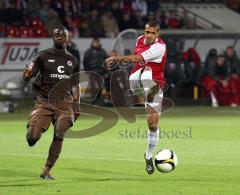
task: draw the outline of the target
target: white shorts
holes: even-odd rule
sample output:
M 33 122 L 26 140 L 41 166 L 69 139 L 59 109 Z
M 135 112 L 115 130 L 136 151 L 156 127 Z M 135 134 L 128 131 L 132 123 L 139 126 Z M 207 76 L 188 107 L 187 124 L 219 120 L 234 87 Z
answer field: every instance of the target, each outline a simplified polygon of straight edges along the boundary
M 144 80 L 141 81 L 141 73 L 143 68 L 142 68 L 133 73 L 129 76 L 129 80 L 130 88 L 134 95 L 143 95 L 145 98 L 145 108 L 148 106 L 152 107 L 155 110 L 159 113 L 159 115 L 161 114 L 163 97 L 163 90 L 162 90 L 159 85 L 159 90 L 157 94 L 154 96 L 153 101 L 149 102 L 148 103 L 146 98 L 149 90 L 149 88 L 150 88 L 156 85 L 156 82 L 153 81 L 151 76 L 148 81 L 151 81 L 147 84 L 152 83 L 147 88 L 143 86 L 144 82 Z

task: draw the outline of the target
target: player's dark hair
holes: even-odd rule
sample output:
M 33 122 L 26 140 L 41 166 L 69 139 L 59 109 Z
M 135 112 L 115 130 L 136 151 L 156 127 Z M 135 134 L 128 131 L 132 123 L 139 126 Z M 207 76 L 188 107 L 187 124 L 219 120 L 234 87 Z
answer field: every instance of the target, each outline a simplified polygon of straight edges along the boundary
M 59 25 L 55 26 L 52 30 L 51 35 L 52 37 L 54 34 L 54 32 L 57 28 L 57 30 L 61 30 L 65 32 L 69 32 L 69 30 L 65 27 L 61 25 Z
M 53 28 L 55 29 L 59 29 L 68 31 L 68 30 L 65 26 L 59 25 L 58 25 Z
M 158 22 L 154 20 L 151 20 L 153 21 L 148 21 L 150 22 L 146 23 L 145 27 L 148 27 L 146 26 L 156 28 L 158 32 L 160 30 L 160 26 Z

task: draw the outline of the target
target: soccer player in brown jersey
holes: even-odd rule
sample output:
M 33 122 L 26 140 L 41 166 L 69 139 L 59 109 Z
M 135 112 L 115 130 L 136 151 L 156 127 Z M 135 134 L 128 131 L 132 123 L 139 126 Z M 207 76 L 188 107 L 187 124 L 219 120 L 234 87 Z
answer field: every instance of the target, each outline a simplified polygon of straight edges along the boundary
M 41 179 L 54 179 L 50 174 L 51 169 L 57 160 L 61 151 L 63 141 L 65 132 L 72 126 L 74 121 L 78 118 L 80 111 L 80 93 L 78 80 L 79 64 L 78 60 L 68 52 L 66 51 L 66 47 L 68 39 L 68 30 L 62 26 L 57 26 L 53 31 L 52 38 L 53 36 L 53 47 L 47 49 L 40 52 L 33 58 L 31 63 L 25 67 L 23 74 L 23 79 L 27 81 L 32 77 L 36 77 L 33 86 L 33 92 L 35 96 L 36 103 L 32 111 L 29 116 L 27 127 L 27 131 L 26 138 L 29 146 L 34 146 L 41 136 L 48 128 L 52 121 L 54 128 L 54 135 L 49 151 L 48 157 L 42 172 L 40 174 Z

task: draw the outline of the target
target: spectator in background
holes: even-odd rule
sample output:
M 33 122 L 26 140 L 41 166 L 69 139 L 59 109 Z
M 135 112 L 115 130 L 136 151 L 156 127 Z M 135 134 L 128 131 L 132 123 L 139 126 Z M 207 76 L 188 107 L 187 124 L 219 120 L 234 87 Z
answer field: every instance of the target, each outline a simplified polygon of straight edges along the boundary
M 147 9 L 147 4 L 145 0 L 135 0 L 132 2 L 132 6 L 133 10 L 139 10 L 142 17 L 143 17 L 147 16 L 148 12 L 147 14 L 148 7 Z
M 103 37 L 105 36 L 102 22 L 101 18 L 100 18 L 97 10 L 92 10 L 90 15 L 87 20 L 91 34 L 92 37 Z
M 181 26 L 179 19 L 177 18 L 177 14 L 175 10 L 171 10 L 173 11 L 170 11 L 170 15 L 168 21 L 168 27 L 172 29 L 176 29 L 180 28 L 180 24 Z
M 134 23 L 134 28 L 137 29 L 143 29 L 145 24 L 147 23 L 148 19 L 147 17 L 141 17 L 141 14 L 139 10 L 134 10 L 133 12 L 132 10 L 131 17 L 132 23 Z
M 224 55 L 225 56 L 226 66 L 227 64 L 229 74 L 233 75 L 237 75 L 236 76 L 240 74 L 240 61 L 238 57 L 236 55 L 233 47 L 232 46 L 228 46 L 226 51 Z
M 159 8 L 159 2 L 155 0 L 147 0 L 147 5 L 148 11 L 146 12 L 151 13 L 149 12 L 155 13 Z
M 79 32 L 81 21 L 82 20 L 78 17 L 79 18 L 73 18 L 69 16 L 65 16 L 64 26 L 66 26 L 72 33 L 74 38 L 79 38 L 80 36 Z
M 4 9 L 2 13 L 3 13 L 2 16 L 2 22 L 3 22 L 7 25 L 13 25 L 20 26 L 22 22 L 23 17 L 23 13 L 17 8 L 17 4 L 15 0 L 10 0 L 9 2 L 9 6 Z
M 170 91 L 172 94 L 181 98 L 192 98 L 193 96 L 193 91 L 194 87 L 199 86 L 201 82 L 201 75 L 202 69 L 200 57 L 195 48 L 190 48 L 183 52 L 182 58 L 177 59 L 179 58 L 174 57 L 173 60 L 175 60 L 176 65 L 172 72 L 168 73 L 168 74 L 171 79 L 172 76 L 173 84 L 174 85 L 170 85 Z M 176 89 L 171 91 L 172 88 L 173 90 L 176 85 Z M 175 64 L 171 64 L 170 68 L 172 68 L 171 66 Z
M 100 1 L 97 3 L 96 10 L 98 10 L 98 14 L 100 18 L 105 14 L 106 10 L 108 10 L 109 9 L 108 4 L 106 1 Z
M 50 8 L 53 9 L 58 16 L 61 22 L 65 21 L 64 20 L 65 15 L 64 8 L 64 1 L 62 0 L 48 0 L 48 1 L 50 4 Z
M 68 39 L 67 48 L 66 46 L 67 51 L 69 51 L 75 58 L 76 56 L 76 58 L 79 62 L 80 64 L 80 53 L 76 44 L 72 41 L 73 37 L 73 36 L 72 32 L 69 31 Z
M 33 16 L 38 16 L 39 9 L 40 11 L 42 8 L 42 1 L 40 0 L 29 0 L 27 1 L 27 5 L 30 15 Z
M 179 21 L 180 21 L 180 27 L 183 29 L 192 29 L 194 28 L 194 24 L 193 22 L 189 17 L 187 10 L 184 9 L 182 13 L 182 15 Z
M 240 61 L 238 57 L 236 55 L 233 47 L 232 46 L 228 46 L 226 51 L 225 54 L 225 59 L 228 70 L 229 76 L 230 76 L 229 81 L 230 88 L 233 94 L 237 94 L 237 99 L 235 102 L 236 105 L 240 105 Z M 235 106 L 233 102 L 232 106 Z
M 121 19 L 122 12 L 121 11 L 120 6 L 118 1 L 113 1 L 112 4 L 111 10 L 113 15 L 116 19 L 118 23 L 119 23 L 119 22 Z
M 178 92 L 178 87 L 181 86 L 183 78 L 182 77 L 180 66 L 180 62 L 173 59 L 168 59 L 166 65 L 165 69 L 165 73 L 164 73 L 168 86 L 169 86 L 166 92 L 167 95 L 174 98 L 177 96 Z
M 183 61 L 185 68 L 184 66 L 185 74 L 187 79 L 186 81 L 192 85 L 195 85 L 200 83 L 200 75 L 202 67 L 201 66 L 201 61 L 200 57 L 195 48 L 189 48 L 188 50 L 183 53 Z
M 134 25 L 135 27 L 136 23 L 133 23 L 131 17 L 130 18 L 130 13 L 128 12 L 126 12 L 124 13 L 123 14 L 120 21 L 119 22 L 119 27 L 120 31 L 122 31 L 129 28 L 133 28 Z
M 168 27 L 167 24 L 167 17 L 165 13 L 166 12 L 159 9 L 155 12 L 155 17 L 156 21 L 160 24 L 161 29 L 166 29 Z
M 89 13 L 91 8 L 92 1 L 86 0 L 82 0 L 80 6 L 80 11 L 84 13 Z M 79 1 L 77 0 L 76 0 L 77 2 Z
M 47 12 L 47 19 L 44 23 L 44 25 L 49 36 L 50 34 L 51 36 L 52 30 L 53 32 L 54 26 L 56 26 L 61 25 L 61 21 L 60 21 L 56 12 L 52 9 L 48 9 Z
M 131 12 L 133 10 L 132 5 L 132 1 L 130 0 L 121 0 L 120 3 L 120 7 L 123 13 L 124 12 Z
M 63 2 L 63 6 L 64 16 L 67 16 L 73 18 L 77 15 L 73 8 L 73 6 L 72 1 L 68 0 L 64 0 Z
M 87 21 L 83 21 L 80 26 L 79 31 L 79 36 L 82 37 L 91 37 L 91 33 L 92 33 L 89 27 L 89 23 L 88 25 Z
M 106 37 L 108 37 L 112 38 L 116 37 L 119 31 L 117 22 L 113 15 L 111 11 L 106 11 L 102 18 L 102 22 Z
M 227 6 L 231 9 L 239 13 L 240 13 L 240 2 L 237 0 L 230 0 L 226 1 Z
M 39 10 L 38 14 L 40 18 L 43 22 L 46 22 L 48 19 L 48 10 L 50 9 L 49 5 L 50 7 L 50 2 L 49 4 L 48 0 L 43 0 L 42 3 L 42 8 L 43 9 Z
M 148 21 L 156 20 L 155 19 L 155 14 L 151 12 L 149 13 L 147 19 L 148 17 Z M 141 18 L 143 18 L 142 16 Z
M 218 107 L 218 105 L 219 101 L 217 97 L 219 96 L 218 91 L 218 83 L 222 82 L 223 86 L 227 86 L 226 80 L 227 76 L 227 68 L 224 61 L 225 61 L 224 57 L 220 55 L 219 56 L 218 55 L 214 64 L 210 64 L 213 66 L 208 66 L 206 70 L 206 75 L 203 79 L 203 87 L 209 92 L 212 102 L 212 106 L 214 107 Z M 221 74 L 221 80 L 219 77 Z
M 97 75 L 104 75 L 105 71 L 103 67 L 103 63 L 107 57 L 107 53 L 105 51 L 101 46 L 100 40 L 97 38 L 93 38 L 91 45 L 91 47 L 86 51 L 84 55 L 83 62 L 84 69 L 85 71 L 89 71 L 89 76 L 91 88 L 91 94 L 93 99 L 92 104 L 97 104 L 98 100 L 100 99 L 102 86 L 101 85 L 101 80 L 99 80 L 99 76 Z M 90 73 L 93 72 L 93 74 Z
M 207 90 L 211 96 L 212 104 L 213 107 L 218 107 L 219 103 L 221 105 L 226 105 L 237 106 L 238 102 L 238 98 L 236 93 L 231 89 L 231 83 L 230 76 L 228 72 L 228 68 L 225 62 L 225 59 L 223 55 L 218 55 L 215 63 L 212 67 L 208 67 L 207 74 L 203 79 L 203 85 Z
M 205 70 L 209 70 L 211 66 L 212 68 L 215 64 L 218 54 L 216 49 L 215 48 L 211 48 L 213 49 L 210 49 L 206 57 L 205 62 L 205 66 L 204 64 Z

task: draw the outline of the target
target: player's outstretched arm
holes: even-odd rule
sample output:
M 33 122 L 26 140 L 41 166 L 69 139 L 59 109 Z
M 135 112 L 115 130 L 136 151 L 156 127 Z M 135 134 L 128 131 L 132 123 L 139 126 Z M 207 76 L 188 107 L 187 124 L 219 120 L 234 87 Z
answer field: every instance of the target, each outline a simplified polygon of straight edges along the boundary
M 127 55 L 123 56 L 113 56 L 106 59 L 104 63 L 104 67 L 110 70 L 111 68 L 112 70 L 112 66 L 113 66 L 117 63 L 121 61 L 137 62 L 143 61 L 143 57 L 140 55 Z
M 23 78 L 26 82 L 27 81 L 32 77 L 32 71 L 29 67 L 27 63 L 23 72 Z
M 134 62 L 139 62 L 143 60 L 143 57 L 140 55 L 127 55 L 123 56 L 113 56 L 106 59 L 106 61 L 111 60 L 120 60 L 118 61 L 124 60 L 128 60 Z

